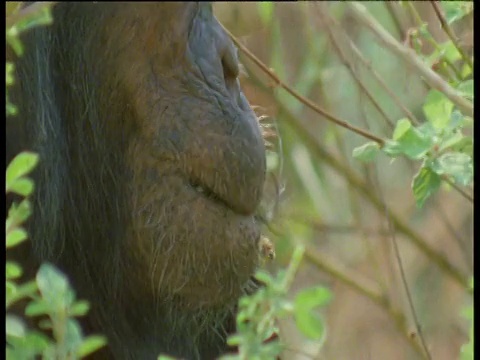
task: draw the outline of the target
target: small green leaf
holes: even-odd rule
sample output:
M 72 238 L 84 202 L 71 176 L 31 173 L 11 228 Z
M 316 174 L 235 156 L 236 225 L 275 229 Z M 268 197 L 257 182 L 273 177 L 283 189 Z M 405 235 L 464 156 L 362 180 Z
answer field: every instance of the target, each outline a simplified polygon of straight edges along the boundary
M 6 65 L 6 85 L 12 85 L 14 82 L 14 70 L 15 68 L 14 63 L 10 62 L 7 62 Z
M 462 67 L 461 71 L 461 75 L 463 79 L 464 79 L 471 75 L 472 74 L 472 70 L 469 64 L 464 64 Z
M 315 287 L 304 290 L 297 295 L 295 299 L 295 319 L 298 327 L 302 332 L 306 336 L 313 339 L 319 339 L 323 337 L 325 329 L 324 322 L 320 315 L 314 311 L 316 307 L 323 306 L 327 304 L 331 299 L 332 296 L 330 291 L 323 287 Z
M 33 301 L 28 304 L 25 310 L 25 314 L 32 317 L 42 315 L 48 314 L 50 311 L 51 306 L 43 300 L 36 300 L 38 301 Z
M 69 315 L 72 316 L 83 316 L 88 312 L 89 308 L 89 303 L 86 301 L 82 300 L 74 303 L 69 312 Z
M 370 142 L 354 149 L 353 152 L 353 157 L 360 161 L 367 162 L 372 161 L 379 152 L 380 151 L 380 147 L 378 143 L 374 142 Z
M 15 279 L 21 276 L 23 272 L 21 267 L 17 264 L 13 262 L 7 262 L 6 265 L 6 279 L 10 280 Z
M 8 314 L 6 316 L 6 336 L 24 337 L 25 335 L 25 325 L 22 320 L 21 318 Z
M 37 273 L 36 279 L 38 286 L 44 300 L 54 308 L 64 308 L 70 306 L 73 302 L 74 297 L 73 292 L 70 288 L 67 279 L 64 274 L 48 263 L 43 263 Z
M 449 62 L 454 63 L 458 60 L 461 59 L 461 55 L 454 43 L 450 40 L 440 45 L 441 48 L 442 58 L 447 59 Z
M 387 140 L 382 148 L 382 150 L 383 152 L 391 157 L 396 157 L 401 154 L 402 154 L 402 149 L 401 145 L 397 142 L 395 141 Z
M 82 344 L 78 347 L 77 351 L 77 355 L 79 358 L 83 358 L 90 354 L 91 354 L 96 351 L 103 347 L 107 344 L 107 340 L 106 337 L 97 335 L 92 335 L 83 340 Z
M 23 199 L 19 205 L 13 203 L 10 209 L 6 223 L 7 230 L 13 223 L 20 224 L 26 221 L 31 214 L 32 210 L 30 201 L 27 199 Z
M 397 122 L 392 138 L 393 140 L 397 140 L 401 138 L 412 126 L 411 122 L 408 119 L 404 118 Z
M 426 117 L 431 124 L 437 129 L 440 130 L 445 129 L 450 122 L 450 117 L 454 106 L 452 102 L 442 93 L 436 90 L 431 90 L 427 96 L 423 109 Z
M 24 229 L 19 227 L 14 229 L 7 234 L 6 239 L 6 248 L 10 248 L 15 246 L 27 239 L 27 233 Z
M 255 274 L 255 278 L 261 282 L 262 282 L 267 285 L 269 285 L 272 281 L 272 276 L 268 273 L 266 271 L 258 270 Z
M 462 128 L 468 124 L 468 118 L 463 115 L 460 111 L 456 110 L 454 110 L 451 115 L 450 120 L 450 122 L 447 128 L 447 131 L 453 131 L 462 129 Z
M 438 175 L 429 168 L 422 166 L 419 171 L 415 176 L 412 183 L 412 187 L 417 206 L 417 207 L 421 208 L 427 198 L 431 195 L 439 188 L 441 181 L 440 175 Z
M 32 180 L 25 177 L 22 177 L 13 182 L 8 190 L 10 192 L 12 192 L 20 195 L 25 197 L 31 194 L 34 188 L 34 184 Z
M 467 80 L 459 84 L 458 89 L 459 90 L 467 97 L 471 99 L 473 99 L 474 95 L 474 84 L 473 80 Z
M 470 1 L 442 1 L 438 3 L 444 8 L 445 15 L 447 22 L 449 25 L 458 20 L 462 18 L 468 14 L 473 11 L 473 1 L 469 2 Z
M 30 152 L 25 151 L 17 155 L 10 163 L 7 168 L 6 173 L 6 187 L 7 191 L 19 178 L 31 172 L 38 162 L 39 158 L 37 154 Z
M 468 155 L 463 153 L 451 152 L 442 155 L 431 164 L 431 168 L 436 173 L 440 175 L 446 174 L 452 176 L 455 180 L 455 182 L 464 186 L 465 186 L 471 183 L 473 179 L 473 163 L 472 158 Z
M 419 130 L 411 126 L 407 131 L 402 134 L 400 138 L 398 138 L 397 143 L 399 144 L 401 152 L 411 159 L 420 159 L 428 153 L 434 143 L 433 138 L 428 136 L 424 134 Z

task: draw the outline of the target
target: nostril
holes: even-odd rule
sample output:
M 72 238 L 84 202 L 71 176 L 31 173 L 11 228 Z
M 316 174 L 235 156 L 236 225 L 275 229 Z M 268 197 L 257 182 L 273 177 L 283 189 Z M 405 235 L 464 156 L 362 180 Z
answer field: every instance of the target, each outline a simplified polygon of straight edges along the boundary
M 239 67 L 237 58 L 232 50 L 228 49 L 223 55 L 221 60 L 223 69 L 224 77 L 227 78 L 232 78 L 236 79 L 238 77 L 239 73 Z
M 228 91 L 233 95 L 235 95 L 232 93 L 235 87 L 236 83 L 237 75 L 228 64 L 228 63 L 223 60 L 225 59 L 222 59 L 223 75 L 225 84 Z

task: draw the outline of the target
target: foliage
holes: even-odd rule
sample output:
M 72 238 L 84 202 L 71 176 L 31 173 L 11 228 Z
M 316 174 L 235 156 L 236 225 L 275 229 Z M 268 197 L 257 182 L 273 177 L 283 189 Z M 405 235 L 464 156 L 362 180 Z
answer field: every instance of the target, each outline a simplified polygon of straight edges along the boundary
M 409 118 L 398 119 L 391 139 L 386 139 L 384 147 L 375 142 L 370 142 L 354 149 L 353 156 L 362 161 L 372 161 L 380 151 L 393 159 L 402 156 L 422 163 L 412 182 L 412 190 L 418 207 L 422 207 L 428 197 L 437 191 L 441 184 L 442 178 L 462 186 L 467 186 L 473 183 L 473 138 L 470 134 L 473 124 L 473 119 L 465 115 L 441 92 L 437 90 L 431 90 L 426 97 L 423 107 L 423 112 L 428 122 L 418 125 L 413 125 Z M 423 57 L 425 62 L 431 67 L 437 64 L 451 64 L 462 59 L 457 46 L 450 40 L 442 44 L 434 43 L 436 49 L 429 56 Z M 451 73 L 445 73 L 445 76 L 450 75 L 447 80 L 466 99 L 473 102 L 473 81 L 470 77 L 473 71 L 467 64 L 463 64 L 461 74 Z M 447 13 L 448 23 L 464 16 L 468 8 L 461 4 L 453 5 L 449 3 Z M 434 41 L 424 22 L 414 34 L 418 37 Z
M 321 286 L 309 288 L 299 292 L 293 301 L 288 300 L 287 294 L 301 261 L 304 249 L 300 247 L 295 250 L 289 266 L 286 270 L 282 270 L 274 277 L 264 271 L 257 271 L 256 278 L 266 285 L 251 295 L 242 297 L 239 302 L 239 308 L 236 321 L 237 333 L 229 337 L 228 344 L 238 348 L 237 354 L 223 356 L 222 360 L 275 359 L 280 353 L 283 347 L 276 336 L 278 334 L 277 321 L 289 315 L 293 315 L 299 330 L 307 337 L 323 342 L 325 338 L 325 325 L 323 320 L 317 312 L 317 308 L 324 307 L 331 300 L 331 294 L 329 290 Z
M 13 360 L 35 359 L 40 356 L 44 359 L 65 359 L 82 358 L 102 347 L 107 341 L 101 336 L 84 337 L 78 323 L 74 317 L 86 315 L 89 308 L 88 302 L 75 300 L 75 294 L 64 275 L 50 264 L 42 264 L 34 280 L 19 285 L 18 281 L 23 272 L 20 265 L 12 261 L 6 261 L 6 335 L 7 339 L 6 358 Z M 27 240 L 27 233 L 22 225 L 32 213 L 29 197 L 34 189 L 34 183 L 28 176 L 39 162 L 38 154 L 23 151 L 13 159 L 6 169 L 6 192 L 24 197 L 19 204 L 13 202 L 6 220 L 6 246 L 7 250 L 18 245 Z M 22 55 L 23 49 L 18 38 L 19 33 L 33 26 L 51 23 L 49 8 L 43 5 L 34 13 L 22 18 L 7 30 L 6 34 L 8 43 L 18 55 Z M 52 333 L 54 341 L 43 333 L 28 328 L 23 319 L 8 313 L 12 306 L 21 301 L 28 301 L 25 312 L 28 317 L 43 317 L 39 322 L 39 327 Z M 13 84 L 14 64 L 6 62 L 6 86 Z M 19 13 L 20 7 L 14 3 L 7 3 L 7 14 L 12 16 Z M 17 109 L 9 101 L 7 93 L 7 115 L 14 115 Z

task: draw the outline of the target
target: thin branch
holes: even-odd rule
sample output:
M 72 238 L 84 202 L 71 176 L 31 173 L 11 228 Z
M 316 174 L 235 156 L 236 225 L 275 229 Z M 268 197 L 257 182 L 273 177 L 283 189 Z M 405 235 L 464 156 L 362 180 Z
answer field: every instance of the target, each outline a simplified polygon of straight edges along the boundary
M 349 36 L 345 32 L 345 35 L 348 39 L 349 44 L 353 52 L 364 65 L 372 74 L 373 76 L 384 90 L 388 93 L 391 98 L 395 103 L 404 113 L 412 122 L 412 123 L 416 125 L 420 124 L 419 120 L 416 117 L 401 101 L 397 95 L 392 91 L 380 75 L 376 71 L 372 66 L 370 61 L 367 60 L 360 51 Z
M 310 100 L 304 97 L 290 87 L 284 82 L 270 69 L 254 55 L 242 44 L 222 25 L 223 29 L 227 33 L 238 48 L 249 58 L 266 73 L 275 81 L 275 85 L 282 88 L 299 101 L 316 112 L 323 116 L 328 120 L 338 125 L 373 141 L 377 142 L 381 147 L 386 142 L 381 138 L 369 132 L 354 126 L 344 121 L 329 113 L 327 111 L 320 107 Z
M 307 246 L 304 254 L 304 258 L 319 269 L 345 285 L 351 288 L 361 295 L 366 297 L 385 310 L 390 317 L 395 320 L 396 326 L 405 337 L 406 339 L 419 354 L 423 354 L 422 348 L 408 335 L 405 319 L 405 316 L 395 308 L 393 308 L 391 303 L 386 296 L 381 293 L 374 285 L 370 279 L 362 277 L 357 273 L 351 272 L 346 269 L 340 269 L 338 265 L 334 264 L 326 259 L 315 247 Z
M 441 177 L 443 181 L 444 181 L 447 183 L 459 193 L 466 199 L 469 200 L 473 205 L 474 200 L 472 196 L 459 187 L 450 180 L 447 176 L 443 175 Z
M 401 23 L 400 22 L 396 12 L 394 6 L 397 3 L 390 1 L 385 1 L 384 3 L 391 17 L 396 28 L 400 38 L 402 38 L 403 37 L 405 32 Z
M 277 102 L 277 106 L 280 112 L 285 115 L 284 119 L 297 133 L 301 137 L 303 142 L 314 154 L 346 179 L 347 182 L 352 186 L 377 209 L 380 213 L 384 213 L 384 204 L 371 190 L 365 182 L 349 168 L 345 165 L 341 163 L 331 154 L 322 145 L 315 137 L 307 126 L 287 109 L 284 104 Z M 389 210 L 390 215 L 396 229 L 414 244 L 428 259 L 465 288 L 469 289 L 468 282 L 468 276 L 464 274 L 443 255 L 430 246 L 426 240 L 412 229 L 408 224 L 403 221 L 399 215 Z M 259 85 L 266 89 L 265 85 L 259 83 Z M 471 293 L 471 290 L 467 290 Z
M 411 1 L 408 1 L 407 4 L 409 10 L 419 29 L 426 23 L 422 19 L 417 9 Z M 462 77 L 459 71 L 451 61 L 447 57 L 443 57 L 442 62 L 446 64 L 453 72 L 455 74 L 456 78 L 460 80 Z M 436 40 L 431 35 L 424 37 L 428 42 L 434 46 L 437 51 L 441 52 L 442 49 Z
M 455 35 L 453 31 L 446 20 L 442 11 L 439 6 L 437 1 L 430 1 L 439 20 L 442 28 L 450 39 L 464 60 L 468 65 L 473 72 L 473 63 L 469 56 L 465 52 L 462 47 L 458 43 L 458 39 Z
M 389 33 L 369 14 L 364 6 L 357 2 L 349 2 L 352 13 L 358 21 L 373 32 L 381 41 L 385 46 L 400 57 L 417 71 L 431 87 L 440 91 L 447 97 L 459 108 L 467 115 L 473 117 L 473 104 L 462 96 L 460 92 L 453 88 L 441 77 L 424 63 L 416 54 L 412 49 L 404 46 L 400 43 Z
M 359 76 L 353 67 L 352 63 L 347 59 L 347 57 L 342 50 L 340 45 L 335 37 L 334 33 L 332 30 L 332 21 L 331 17 L 324 13 L 325 20 L 325 28 L 327 29 L 327 33 L 330 40 L 330 43 L 334 48 L 340 60 L 343 64 L 349 71 L 351 75 L 357 84 L 373 105 L 386 121 L 389 125 L 391 130 L 395 126 L 393 122 L 379 104 L 376 100 L 372 94 L 361 80 Z
M 386 218 L 394 251 L 395 256 L 403 285 L 414 323 L 415 327 L 421 343 L 424 349 L 425 354 L 427 359 L 431 360 L 432 358 L 426 343 L 420 323 L 416 312 L 411 293 L 406 277 L 402 259 L 400 253 L 397 241 L 395 234 L 395 229 L 392 223 L 390 216 L 383 194 L 381 190 L 381 185 L 378 183 L 376 187 L 378 190 L 379 195 L 384 205 L 385 216 Z
M 336 158 L 323 148 L 307 126 L 300 120 L 291 114 L 282 103 L 277 102 L 277 107 L 287 114 L 286 119 L 303 139 L 305 145 L 320 158 L 339 173 L 370 202 L 376 207 L 379 212 L 383 213 L 383 203 L 370 189 L 367 184 L 346 166 L 340 163 Z M 467 289 L 469 289 L 468 280 L 468 276 L 465 275 L 444 256 L 431 247 L 425 239 L 418 234 L 396 214 L 390 211 L 392 220 L 398 230 L 402 233 L 431 261 L 436 264 L 446 273 Z M 224 29 L 241 51 L 251 60 L 293 96 L 322 115 L 329 116 L 331 121 L 338 124 L 342 124 L 346 129 L 352 129 L 352 126 L 345 122 L 336 118 L 317 106 L 309 100 L 304 98 L 286 85 L 269 69 L 232 35 L 229 31 Z M 360 129 L 354 128 L 358 134 L 367 134 L 366 137 L 378 142 L 383 140 Z

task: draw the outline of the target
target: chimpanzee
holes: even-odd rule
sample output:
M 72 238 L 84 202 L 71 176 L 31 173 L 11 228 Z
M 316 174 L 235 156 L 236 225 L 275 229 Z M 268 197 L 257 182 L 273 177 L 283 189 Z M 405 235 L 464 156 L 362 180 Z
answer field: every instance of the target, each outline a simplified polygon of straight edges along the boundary
M 239 87 L 239 67 L 236 49 L 212 13 L 212 4 L 201 2 L 144 3 L 58 2 L 52 9 L 54 21 L 52 25 L 36 27 L 22 35 L 25 54 L 16 60 L 16 83 L 11 97 L 20 110 L 18 115 L 7 119 L 7 163 L 22 150 L 38 151 L 41 160 L 33 176 L 36 184 L 33 213 L 28 226 L 31 242 L 22 254 L 23 262 L 32 266 L 44 261 L 54 263 L 68 276 L 79 297 L 90 300 L 92 308 L 82 324 L 86 333 L 102 333 L 108 337 L 108 347 L 93 356 L 99 359 L 155 359 L 161 353 L 185 359 L 214 359 L 229 350 L 225 339 L 235 326 L 235 308 L 239 297 L 258 287 L 253 275 L 258 264 L 259 220 L 257 212 L 265 179 L 266 163 L 264 144 L 256 117 Z

